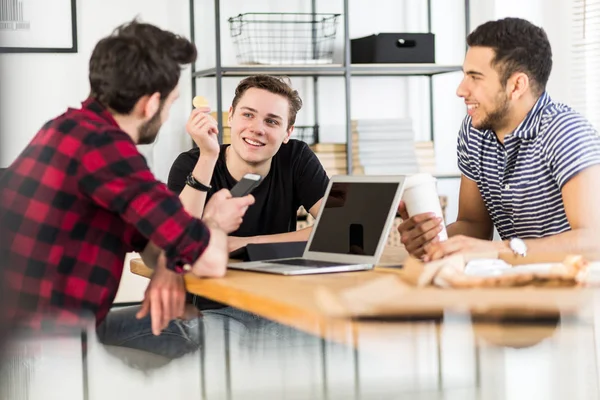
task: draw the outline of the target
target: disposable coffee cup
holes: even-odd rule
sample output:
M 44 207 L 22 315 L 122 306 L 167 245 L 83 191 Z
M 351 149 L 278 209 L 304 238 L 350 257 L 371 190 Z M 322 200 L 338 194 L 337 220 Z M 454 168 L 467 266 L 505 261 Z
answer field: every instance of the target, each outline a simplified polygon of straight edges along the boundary
M 442 230 L 438 235 L 439 240 L 443 241 L 448 239 L 441 206 L 436 185 L 437 180 L 432 175 L 425 173 L 420 173 L 408 176 L 406 180 L 402 198 L 405 204 L 409 217 L 425 213 L 433 213 L 438 217 L 442 218 Z

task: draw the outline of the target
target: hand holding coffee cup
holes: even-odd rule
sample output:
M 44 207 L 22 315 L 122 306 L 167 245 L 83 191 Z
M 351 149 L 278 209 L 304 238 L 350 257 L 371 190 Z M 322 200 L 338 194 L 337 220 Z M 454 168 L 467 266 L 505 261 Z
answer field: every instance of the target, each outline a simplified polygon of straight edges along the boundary
M 401 202 L 398 211 L 403 221 L 399 226 L 398 230 L 401 236 L 401 241 L 412 256 L 422 258 L 425 254 L 425 246 L 430 243 L 447 240 L 448 237 L 443 219 L 442 210 L 436 186 L 436 179 L 429 174 L 417 174 L 407 177 Z

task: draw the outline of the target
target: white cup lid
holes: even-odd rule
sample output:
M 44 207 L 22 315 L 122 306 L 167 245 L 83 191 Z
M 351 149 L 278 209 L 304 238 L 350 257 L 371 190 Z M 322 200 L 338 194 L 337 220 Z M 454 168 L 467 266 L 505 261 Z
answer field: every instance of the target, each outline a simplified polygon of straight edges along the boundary
M 431 174 L 427 173 L 419 173 L 407 176 L 404 187 L 404 191 L 409 189 L 423 184 L 435 183 L 438 181 Z

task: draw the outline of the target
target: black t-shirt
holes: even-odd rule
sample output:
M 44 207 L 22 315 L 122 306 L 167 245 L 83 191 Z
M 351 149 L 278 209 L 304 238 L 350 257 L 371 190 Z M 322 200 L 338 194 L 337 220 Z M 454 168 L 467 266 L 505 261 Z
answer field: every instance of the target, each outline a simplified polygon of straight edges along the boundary
M 324 196 L 329 180 L 324 169 L 316 156 L 305 142 L 291 139 L 287 144 L 283 144 L 273 158 L 269 173 L 252 192 L 256 202 L 249 207 L 238 230 L 229 235 L 243 237 L 291 232 L 296 230 L 297 209 L 302 205 L 307 211 Z M 168 187 L 178 194 L 184 189 L 187 176 L 194 168 L 199 158 L 199 148 L 194 148 L 179 155 L 171 168 L 168 179 Z M 207 202 L 215 192 L 225 188 L 231 190 L 237 182 L 231 175 L 226 167 L 225 150 L 230 145 L 222 145 L 210 183 L 211 189 L 207 195 Z M 195 303 L 201 309 L 215 308 L 223 305 L 197 297 Z
M 273 158 L 269 173 L 252 192 L 256 202 L 248 209 L 238 230 L 230 235 L 243 237 L 291 232 L 296 230 L 296 221 L 297 211 L 300 206 L 304 206 L 307 211 L 324 196 L 328 183 L 328 177 L 317 157 L 305 142 L 291 139 L 287 144 L 283 144 Z M 187 176 L 194 169 L 199 157 L 199 149 L 195 148 L 179 155 L 175 161 L 169 173 L 168 186 L 171 190 L 178 194 L 183 190 Z M 231 190 L 237 182 L 228 171 L 225 159 L 225 149 L 230 145 L 222 145 L 210 184 L 212 188 L 207 195 L 207 202 L 215 192 L 225 188 Z

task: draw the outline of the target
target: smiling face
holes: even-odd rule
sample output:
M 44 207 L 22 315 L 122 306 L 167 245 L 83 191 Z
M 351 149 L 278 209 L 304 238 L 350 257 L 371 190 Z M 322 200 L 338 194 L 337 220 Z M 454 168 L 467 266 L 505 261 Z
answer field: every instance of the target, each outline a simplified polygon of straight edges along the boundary
M 467 52 L 463 66 L 464 77 L 457 90 L 457 95 L 465 100 L 467 111 L 472 120 L 472 124 L 476 129 L 497 131 L 503 128 L 508 122 L 510 118 L 511 104 L 506 85 L 502 85 L 499 72 L 492 64 L 495 54 L 493 49 L 488 47 L 470 47 Z
M 254 166 L 267 162 L 276 154 L 282 144 L 288 142 L 293 129 L 289 124 L 289 100 L 285 97 L 259 88 L 249 88 L 242 96 L 236 106 L 229 111 L 229 124 L 231 128 L 231 145 L 233 149 L 242 160 L 248 164 Z

